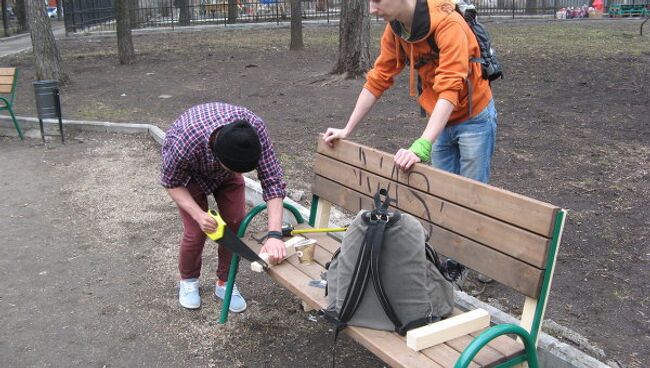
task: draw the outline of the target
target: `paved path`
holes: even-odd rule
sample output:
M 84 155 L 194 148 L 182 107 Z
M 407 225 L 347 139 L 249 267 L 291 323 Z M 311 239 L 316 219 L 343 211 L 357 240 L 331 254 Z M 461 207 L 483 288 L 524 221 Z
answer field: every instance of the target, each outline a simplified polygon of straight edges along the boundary
M 32 49 L 30 33 L 23 33 L 17 35 L 4 38 L 0 38 L 0 57 L 16 54 L 25 51 Z M 63 21 L 53 21 L 51 23 L 53 28 L 55 39 L 65 35 L 65 30 Z

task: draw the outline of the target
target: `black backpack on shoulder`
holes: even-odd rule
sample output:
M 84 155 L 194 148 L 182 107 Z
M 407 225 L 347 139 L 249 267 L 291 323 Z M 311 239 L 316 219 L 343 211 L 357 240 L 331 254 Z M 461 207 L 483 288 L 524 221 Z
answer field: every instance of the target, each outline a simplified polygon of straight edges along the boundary
M 457 5 L 456 9 L 463 17 L 474 34 L 480 47 L 481 57 L 472 59 L 471 62 L 477 62 L 481 64 L 482 78 L 490 81 L 491 82 L 499 78 L 503 79 L 503 70 L 501 65 L 491 44 L 491 39 L 487 31 L 482 24 L 477 21 L 477 14 L 476 9 L 472 8 L 466 9 L 463 15 Z

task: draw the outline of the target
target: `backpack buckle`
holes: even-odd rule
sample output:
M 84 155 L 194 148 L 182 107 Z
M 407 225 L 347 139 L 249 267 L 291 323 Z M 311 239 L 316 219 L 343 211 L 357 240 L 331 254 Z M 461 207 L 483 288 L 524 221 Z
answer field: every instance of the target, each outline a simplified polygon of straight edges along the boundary
M 390 220 L 391 216 L 387 213 L 383 212 L 375 212 L 373 211 L 370 215 L 370 220 L 374 222 L 386 222 L 386 223 Z

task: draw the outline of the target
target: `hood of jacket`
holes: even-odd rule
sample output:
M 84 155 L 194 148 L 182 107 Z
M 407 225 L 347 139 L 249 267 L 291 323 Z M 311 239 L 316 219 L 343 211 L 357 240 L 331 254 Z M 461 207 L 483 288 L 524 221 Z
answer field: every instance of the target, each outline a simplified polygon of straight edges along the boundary
M 396 20 L 389 22 L 395 37 L 405 41 L 408 47 L 402 50 L 400 40 L 396 39 L 395 43 L 396 47 L 397 62 L 399 67 L 403 59 L 402 53 L 406 51 L 406 55 L 409 59 L 409 76 L 410 96 L 416 96 L 413 44 L 425 40 L 429 37 L 432 37 L 441 21 L 454 11 L 456 4 L 454 0 L 416 0 L 416 4 L 410 34 L 405 31 L 402 24 Z

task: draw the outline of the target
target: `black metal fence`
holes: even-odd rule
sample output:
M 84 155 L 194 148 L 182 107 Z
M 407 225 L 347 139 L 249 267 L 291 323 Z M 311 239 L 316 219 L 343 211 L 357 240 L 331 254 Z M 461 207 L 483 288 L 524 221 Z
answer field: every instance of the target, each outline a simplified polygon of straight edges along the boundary
M 129 0 L 131 27 L 136 28 L 167 27 L 171 28 L 194 25 L 220 24 L 226 26 L 237 23 L 283 22 L 290 18 L 290 0 Z M 481 17 L 536 17 L 543 16 L 552 17 L 562 8 L 588 6 L 594 0 L 474 0 Z M 115 30 L 115 13 L 112 0 L 63 0 L 66 32 L 77 32 L 111 30 Z M 301 0 L 303 20 L 339 21 L 341 0 Z M 646 0 L 604 0 L 605 13 L 609 4 L 628 4 L 649 2 Z

